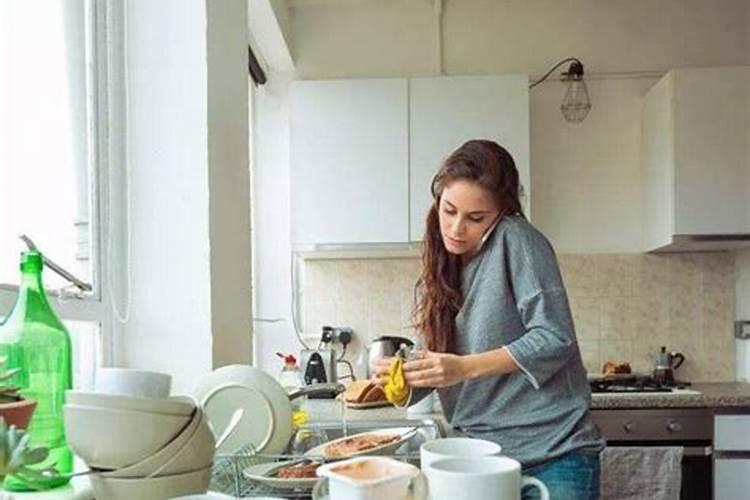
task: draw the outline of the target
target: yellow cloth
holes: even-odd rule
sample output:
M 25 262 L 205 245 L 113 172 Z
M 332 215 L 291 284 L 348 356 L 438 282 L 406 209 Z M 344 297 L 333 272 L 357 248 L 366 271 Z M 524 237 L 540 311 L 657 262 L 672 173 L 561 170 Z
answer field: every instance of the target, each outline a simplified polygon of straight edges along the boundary
M 384 377 L 386 381 L 383 389 L 387 400 L 391 403 L 397 406 L 402 407 L 408 404 L 410 394 L 410 390 L 407 386 L 403 369 L 403 361 L 400 357 L 396 357 L 391 362 L 388 372 Z

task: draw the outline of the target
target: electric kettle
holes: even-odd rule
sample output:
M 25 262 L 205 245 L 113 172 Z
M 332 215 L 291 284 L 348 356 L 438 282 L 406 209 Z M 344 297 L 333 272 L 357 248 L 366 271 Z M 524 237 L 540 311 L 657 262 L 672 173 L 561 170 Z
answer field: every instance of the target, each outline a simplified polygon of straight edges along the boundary
M 682 353 L 676 352 L 667 352 L 665 346 L 662 346 L 660 351 L 656 357 L 656 362 L 653 377 L 656 382 L 669 384 L 674 383 L 674 370 L 678 368 L 685 361 L 685 357 Z
M 373 340 L 370 345 L 368 351 L 368 377 L 373 373 L 373 367 L 376 361 L 382 358 L 390 357 L 394 356 L 402 344 L 405 344 L 409 347 L 414 346 L 414 342 L 408 338 L 396 336 L 382 336 Z

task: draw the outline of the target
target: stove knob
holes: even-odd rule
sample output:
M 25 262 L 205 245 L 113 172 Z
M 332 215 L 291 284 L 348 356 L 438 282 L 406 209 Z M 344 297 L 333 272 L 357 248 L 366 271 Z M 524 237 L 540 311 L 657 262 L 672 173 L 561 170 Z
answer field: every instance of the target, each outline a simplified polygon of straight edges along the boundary
M 631 422 L 626 422 L 623 426 L 624 431 L 627 433 L 632 433 L 635 429 L 635 424 L 634 424 Z
M 680 422 L 674 421 L 669 421 L 666 426 L 667 430 L 671 433 L 678 433 L 682 432 L 682 426 Z

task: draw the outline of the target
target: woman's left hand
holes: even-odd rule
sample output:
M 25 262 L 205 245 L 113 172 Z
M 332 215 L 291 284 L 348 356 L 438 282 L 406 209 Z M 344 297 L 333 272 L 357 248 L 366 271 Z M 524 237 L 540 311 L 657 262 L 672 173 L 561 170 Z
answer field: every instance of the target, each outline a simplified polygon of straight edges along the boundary
M 463 381 L 467 378 L 467 374 L 463 357 L 455 354 L 439 353 L 428 351 L 422 351 L 418 353 L 418 359 L 406 362 L 403 366 L 405 377 L 408 385 L 412 387 L 447 387 Z

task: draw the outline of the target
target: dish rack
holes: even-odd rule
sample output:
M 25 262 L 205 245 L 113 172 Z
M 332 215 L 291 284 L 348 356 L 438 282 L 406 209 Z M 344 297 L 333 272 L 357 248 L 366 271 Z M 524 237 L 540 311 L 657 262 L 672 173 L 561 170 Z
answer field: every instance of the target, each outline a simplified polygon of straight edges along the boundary
M 255 481 L 244 476 L 243 471 L 250 466 L 271 462 L 300 459 L 303 455 L 290 453 L 280 454 L 266 454 L 256 452 L 252 445 L 248 445 L 231 454 L 220 454 L 215 457 L 210 486 L 210 490 L 241 498 L 246 498 L 270 496 L 292 499 L 311 499 L 311 491 L 303 489 L 296 490 L 275 488 Z M 378 456 L 385 456 L 410 463 L 419 466 L 419 447 L 423 441 L 440 437 L 440 432 L 432 420 L 410 422 L 416 429 L 416 433 L 391 454 L 378 454 Z M 329 461 L 317 456 L 311 456 L 310 458 Z

